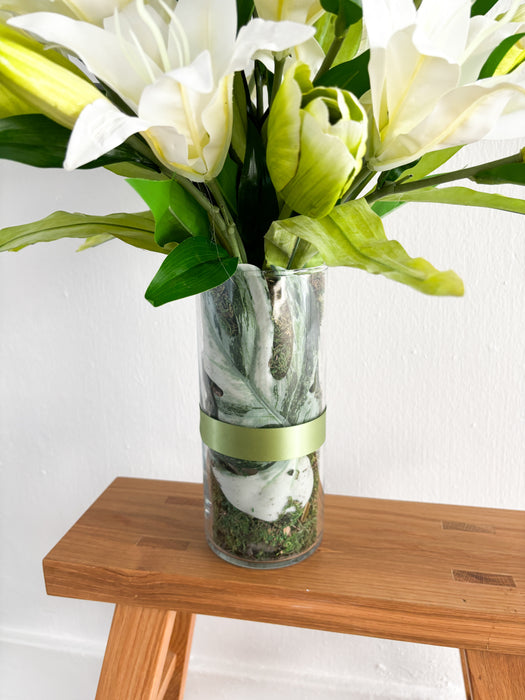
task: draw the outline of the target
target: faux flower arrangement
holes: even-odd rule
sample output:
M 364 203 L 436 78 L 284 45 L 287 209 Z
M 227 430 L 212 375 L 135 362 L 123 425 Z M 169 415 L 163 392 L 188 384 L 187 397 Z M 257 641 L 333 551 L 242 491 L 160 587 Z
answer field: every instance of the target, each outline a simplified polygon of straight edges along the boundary
M 490 207 L 525 214 L 524 200 L 448 184 L 463 177 L 484 185 L 525 184 L 524 149 L 509 158 L 434 175 L 461 147 L 481 140 L 525 137 L 525 3 L 488 0 L 115 0 L 0 0 L 0 156 L 39 167 L 106 168 L 125 178 L 147 203 L 148 211 L 99 217 L 59 211 L 41 221 L 0 231 L 0 250 L 16 250 L 30 244 L 67 237 L 84 238 L 82 249 L 116 239 L 166 256 L 145 295 L 154 306 L 214 288 L 232 276 L 239 263 L 293 269 L 320 265 L 354 267 L 391 278 L 429 294 L 462 295 L 463 283 L 453 271 L 441 272 L 421 258 L 411 258 L 398 242 L 387 239 L 383 225 L 384 216 L 406 202 L 432 202 Z

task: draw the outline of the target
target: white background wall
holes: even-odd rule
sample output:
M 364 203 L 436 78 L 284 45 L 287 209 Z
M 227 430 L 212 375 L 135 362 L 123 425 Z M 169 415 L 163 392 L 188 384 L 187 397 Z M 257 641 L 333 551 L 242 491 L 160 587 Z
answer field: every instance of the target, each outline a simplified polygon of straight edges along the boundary
M 22 653 L 24 643 L 44 647 L 34 653 L 43 661 L 51 647 L 100 656 L 109 627 L 112 606 L 45 597 L 40 560 L 78 516 L 117 475 L 201 481 L 200 446 L 197 424 L 197 373 L 194 300 L 185 300 L 154 310 L 142 296 L 161 259 L 156 254 L 134 249 L 117 241 L 77 254 L 78 241 L 63 241 L 0 255 L 0 340 L 1 394 L 0 435 L 1 494 L 0 635 Z M 524 451 L 525 393 L 525 229 L 523 217 L 508 213 L 433 205 L 408 205 L 386 219 L 389 237 L 399 239 L 412 255 L 421 255 L 442 269 L 454 268 L 466 282 L 464 299 L 430 298 L 395 283 L 354 270 L 331 270 L 327 303 L 329 428 L 325 455 L 326 485 L 330 493 L 523 509 L 525 502 Z M 214 697 L 245 698 L 247 677 L 318 681 L 334 688 L 334 698 L 394 697 L 436 700 L 464 697 L 456 651 L 340 635 L 199 617 L 192 661 L 194 669 L 227 675 L 213 684 Z M 106 171 L 68 173 L 33 169 L 0 161 L 0 226 L 31 221 L 59 209 L 97 213 L 142 209 L 141 203 L 127 185 Z M 499 157 L 494 144 L 458 155 L 457 167 Z M 81 700 L 67 694 L 49 666 L 41 672 L 58 700 Z M 191 698 L 209 697 L 204 682 L 190 687 Z M 96 685 L 97 662 L 85 671 Z M 505 153 L 513 152 L 518 144 L 506 144 Z

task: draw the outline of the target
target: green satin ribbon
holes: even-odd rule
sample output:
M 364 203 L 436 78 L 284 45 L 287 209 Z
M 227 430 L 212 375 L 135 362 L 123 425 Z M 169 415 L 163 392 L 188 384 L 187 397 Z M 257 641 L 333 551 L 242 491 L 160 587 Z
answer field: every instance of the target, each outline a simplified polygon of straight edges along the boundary
M 235 425 L 212 418 L 200 410 L 200 432 L 202 440 L 210 449 L 229 457 L 253 461 L 278 461 L 292 459 L 307 455 L 318 450 L 325 441 L 326 431 L 326 411 L 314 420 L 299 425 L 273 428 L 253 428 Z

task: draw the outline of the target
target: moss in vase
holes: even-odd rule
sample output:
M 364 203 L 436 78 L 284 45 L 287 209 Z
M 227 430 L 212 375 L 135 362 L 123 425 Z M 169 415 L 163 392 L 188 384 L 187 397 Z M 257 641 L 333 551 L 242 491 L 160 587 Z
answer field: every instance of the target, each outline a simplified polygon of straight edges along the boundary
M 286 508 L 294 507 L 293 512 L 283 513 L 275 522 L 267 522 L 251 516 L 237 509 L 225 498 L 217 481 L 210 470 L 212 500 L 213 504 L 213 536 L 215 545 L 224 551 L 245 560 L 258 561 L 275 561 L 289 558 L 304 553 L 314 546 L 318 538 L 318 518 L 319 488 L 318 453 L 309 455 L 314 475 L 314 484 L 311 497 L 304 507 L 290 498 Z

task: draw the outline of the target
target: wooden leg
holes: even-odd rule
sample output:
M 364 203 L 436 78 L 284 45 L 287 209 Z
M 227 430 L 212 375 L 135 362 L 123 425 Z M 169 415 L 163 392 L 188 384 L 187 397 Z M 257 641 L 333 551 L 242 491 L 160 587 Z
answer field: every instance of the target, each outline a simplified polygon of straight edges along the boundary
M 482 651 L 460 650 L 467 697 L 467 700 L 523 700 L 525 696 L 525 656 L 508 655 Z
M 116 605 L 96 696 L 96 700 L 182 700 L 191 644 L 195 616 L 188 613 L 178 613 L 174 611 L 121 605 Z

